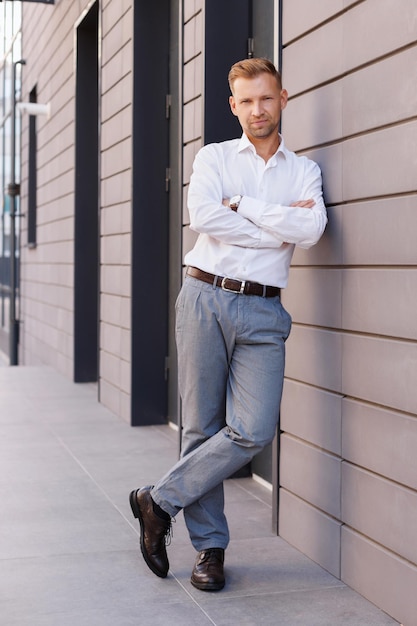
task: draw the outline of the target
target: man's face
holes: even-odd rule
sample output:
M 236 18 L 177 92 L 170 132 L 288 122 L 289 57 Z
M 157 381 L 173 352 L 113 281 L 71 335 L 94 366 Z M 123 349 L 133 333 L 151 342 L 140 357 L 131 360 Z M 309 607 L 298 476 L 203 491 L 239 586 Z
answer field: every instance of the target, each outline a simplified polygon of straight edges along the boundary
M 288 96 L 286 90 L 280 90 L 276 79 L 268 73 L 263 73 L 253 78 L 236 78 L 233 87 L 233 94 L 229 100 L 230 106 L 233 114 L 238 117 L 241 127 L 249 139 L 260 140 L 267 138 L 277 133 L 282 109 L 286 107 Z

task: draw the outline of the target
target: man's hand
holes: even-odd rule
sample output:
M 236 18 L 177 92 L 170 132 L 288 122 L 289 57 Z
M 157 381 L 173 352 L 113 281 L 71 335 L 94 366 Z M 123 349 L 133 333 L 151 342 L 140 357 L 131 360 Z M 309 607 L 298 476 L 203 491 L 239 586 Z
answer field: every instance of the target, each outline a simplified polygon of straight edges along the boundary
M 290 205 L 290 206 L 294 207 L 307 208 L 307 209 L 311 208 L 315 205 L 315 201 L 312 199 L 307 199 L 309 200 L 304 200 L 295 202 Z
M 223 198 L 222 204 L 227 207 L 229 207 L 230 198 L 225 198 L 224 200 Z

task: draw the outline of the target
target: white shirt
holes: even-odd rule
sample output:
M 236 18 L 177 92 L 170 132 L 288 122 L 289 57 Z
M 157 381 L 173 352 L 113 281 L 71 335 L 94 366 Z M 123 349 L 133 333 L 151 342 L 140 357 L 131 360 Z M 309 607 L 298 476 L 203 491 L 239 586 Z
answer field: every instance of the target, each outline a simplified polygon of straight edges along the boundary
M 216 275 L 281 287 L 287 286 L 289 269 L 295 245 L 308 248 L 316 243 L 324 231 L 327 221 L 326 210 L 323 202 L 321 173 L 317 164 L 286 149 L 282 137 L 279 148 L 267 163 L 258 155 L 249 139 L 244 133 L 241 138 L 205 146 L 196 154 L 188 194 L 188 205 L 190 216 L 190 228 L 199 233 L 195 247 L 185 255 L 185 263 Z M 243 195 L 237 213 L 223 205 L 222 200 L 238 194 Z M 315 206 L 311 209 L 288 206 L 294 202 L 311 198 L 315 201 Z

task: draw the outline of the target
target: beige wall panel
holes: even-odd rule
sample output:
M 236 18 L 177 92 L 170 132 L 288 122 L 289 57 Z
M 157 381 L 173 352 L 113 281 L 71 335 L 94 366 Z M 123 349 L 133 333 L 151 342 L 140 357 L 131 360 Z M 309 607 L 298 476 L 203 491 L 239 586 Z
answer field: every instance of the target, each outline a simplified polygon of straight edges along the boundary
M 101 303 L 100 312 L 101 320 L 110 324 L 123 327 L 121 328 L 130 329 L 130 299 L 118 295 L 102 293 L 101 296 Z
M 131 269 L 130 265 L 123 266 L 121 265 L 103 265 L 101 268 L 101 290 L 106 293 L 123 296 L 129 296 L 131 288 Z
M 381 199 L 374 201 L 348 205 L 343 208 L 343 263 L 348 265 L 416 265 L 416 251 L 415 234 L 417 230 L 417 195 L 402 197 Z
M 112 88 L 116 86 L 117 87 L 122 78 L 129 75 L 132 83 L 133 46 L 133 42 L 129 41 L 113 56 L 112 56 L 102 70 L 102 86 L 101 84 L 102 93 L 108 92 Z M 126 99 L 124 104 L 129 104 L 130 100 Z M 122 94 L 125 98 L 129 93 L 128 91 L 127 94 Z
M 130 424 L 131 418 L 131 400 L 130 389 L 128 393 L 120 391 L 119 397 L 120 417 L 125 421 Z
M 132 0 L 117 3 L 113 1 L 107 4 L 102 20 L 103 34 L 101 58 L 102 62 L 101 82 L 102 98 L 101 163 L 101 245 L 100 251 L 101 271 L 100 285 L 102 292 L 100 302 L 101 323 L 100 328 L 100 398 L 102 403 L 125 419 L 129 420 L 130 412 L 122 398 L 130 392 L 130 375 L 126 374 L 130 367 L 130 350 L 126 350 L 126 344 L 130 342 L 131 242 L 131 225 L 132 107 L 133 23 Z
M 345 77 L 343 81 L 343 134 L 347 136 L 374 128 L 397 122 L 414 116 L 417 109 L 417 47 L 413 47 Z
M 67 83 L 53 95 L 53 109 L 51 104 L 51 116 L 49 119 L 42 116 L 38 118 L 38 127 L 42 132 L 42 129 L 47 127 L 49 128 L 52 123 L 52 128 L 59 127 L 59 122 L 61 115 L 66 120 L 68 115 L 67 111 L 72 111 L 72 120 L 74 123 L 75 109 L 75 78 L 72 73 L 73 67 L 71 69 L 70 76 L 67 76 Z M 41 94 L 46 99 L 42 102 L 48 102 L 51 98 L 51 94 Z M 72 66 L 74 66 L 74 60 L 72 57 Z M 62 68 L 58 68 L 57 71 L 63 70 Z
M 342 457 L 356 465 L 361 466 L 411 488 L 417 490 L 417 418 L 345 398 L 342 401 Z
M 286 434 L 282 434 L 280 440 L 280 486 L 325 512 L 339 519 L 340 513 L 341 464 L 340 459 L 300 440 Z
M 131 359 L 131 334 L 129 330 L 122 328 L 121 331 L 121 340 L 119 350 L 119 352 L 121 359 L 129 363 Z
M 341 75 L 344 71 L 343 58 L 343 20 L 339 18 L 310 33 L 287 47 L 283 51 L 283 81 L 289 93 L 294 96 L 303 91 L 314 87 Z
M 58 243 L 46 243 L 41 247 L 38 248 L 37 261 L 39 263 L 67 263 L 72 258 L 74 245 L 72 241 L 66 241 Z
M 131 171 L 125 171 L 114 175 L 106 179 L 102 180 L 101 191 L 101 203 L 102 207 L 117 205 L 124 202 L 129 202 L 131 199 Z
M 343 147 L 343 200 L 348 201 L 354 199 L 408 192 L 415 192 L 416 186 L 417 158 L 417 122 L 413 121 L 396 127 L 375 132 L 346 141 Z M 393 167 L 393 163 L 401 163 L 401 167 Z
M 39 226 L 37 233 L 37 243 L 40 244 L 48 242 L 68 241 L 73 239 L 74 229 L 74 219 L 71 215 L 71 217 L 64 218 L 56 221 L 45 223 Z
M 129 361 L 123 360 L 125 359 L 120 359 L 120 391 L 126 394 L 130 393 L 131 387 L 131 370 L 130 355 L 129 357 Z M 120 352 L 120 346 L 119 348 L 119 354 Z
M 292 267 L 290 274 L 289 286 L 283 292 L 282 301 L 284 305 L 290 312 L 294 322 L 319 326 L 340 328 L 342 321 L 342 275 L 340 269 L 321 269 L 309 267 L 298 268 Z
M 414 626 L 417 613 L 417 568 L 399 557 L 354 532 L 346 527 L 342 527 L 342 533 L 341 550 L 342 580 L 369 600 L 381 608 L 405 626 Z
M 101 238 L 101 261 L 103 265 L 130 265 L 131 259 L 131 234 L 118 234 Z
M 186 103 L 195 98 L 201 96 L 203 85 L 203 58 L 202 54 L 200 54 L 184 65 L 183 88 L 183 98 L 185 103 Z
M 314 328 L 293 325 L 291 333 L 286 345 L 286 377 L 297 380 L 336 392 L 340 392 L 342 383 L 341 369 L 342 359 L 342 337 L 340 333 Z
M 291 149 L 297 150 L 306 146 L 313 146 L 405 119 L 414 116 L 417 109 L 417 48 L 413 47 L 334 82 L 290 100 L 283 114 L 283 126 L 286 136 L 291 139 Z M 293 5 L 287 2 L 284 6 Z
M 417 270 L 413 269 L 345 269 L 342 274 L 343 290 L 343 305 L 342 310 L 343 322 L 342 327 L 347 330 L 353 330 L 365 333 L 377 334 L 401 338 L 417 340 L 417 326 L 416 322 L 417 302 Z
M 340 578 L 340 530 L 341 524 L 284 489 L 280 489 L 279 496 L 279 534 L 284 539 L 335 576 Z
M 50 171 L 50 175 L 47 181 L 38 188 L 39 210 L 39 214 L 42 215 L 42 208 L 40 204 L 46 204 L 51 203 L 51 206 L 46 209 L 47 213 L 50 210 L 53 216 L 67 216 L 73 214 L 74 174 L 72 170 L 56 173 L 55 163 L 50 163 L 49 167 L 44 170 L 43 174 L 48 178 L 48 168 Z
M 38 265 L 33 256 L 34 262 L 25 264 L 24 268 L 25 272 L 25 280 L 29 282 L 49 283 L 73 288 L 74 280 L 74 273 L 72 264 L 48 264 Z
M 42 164 L 48 162 L 55 157 L 74 145 L 74 131 L 75 127 L 74 120 L 74 108 L 73 101 L 70 101 L 55 117 L 51 118 L 51 124 L 44 131 L 43 143 L 40 147 L 38 156 Z M 61 169 L 64 163 L 60 163 Z
M 306 151 L 305 155 L 314 161 L 320 166 L 322 174 L 324 195 L 325 201 L 328 206 L 336 203 L 340 203 L 343 199 L 343 146 L 341 143 L 322 148 Z M 284 137 L 285 135 L 285 126 L 284 128 Z
M 283 42 L 285 45 L 289 41 L 301 35 L 305 32 L 324 21 L 329 19 L 344 8 L 344 0 L 322 0 L 314 2 L 310 0 L 288 0 L 283 3 L 282 29 L 283 31 Z
M 284 80 L 289 91 L 293 95 L 339 77 L 344 73 L 409 44 L 414 43 L 416 39 L 416 16 L 417 8 L 414 0 L 403 0 L 400 11 L 396 0 L 369 0 L 359 3 L 343 14 L 288 46 L 283 53 Z M 311 15 L 321 3 L 310 3 L 310 10 L 307 15 Z M 296 24 L 303 24 L 303 18 L 297 15 Z
M 101 150 L 104 151 L 118 144 L 122 139 L 129 138 L 131 141 L 132 123 L 132 106 L 129 105 L 101 125 Z
M 395 0 L 367 0 L 366 2 L 362 2 L 344 15 L 344 57 L 345 69 L 349 70 L 377 58 L 416 41 L 417 7 L 415 0 L 401 0 L 400 4 Z
M 196 154 L 201 147 L 203 142 L 199 139 L 188 144 L 184 146 L 183 155 L 184 160 L 183 163 L 183 183 L 188 184 L 191 176 L 194 159 Z
M 405 341 L 397 341 L 376 337 L 345 335 L 343 339 L 343 393 L 354 398 L 360 398 L 396 409 L 412 413 L 417 413 L 417 344 Z
M 344 236 L 342 217 L 345 209 L 341 206 L 331 207 L 327 206 L 328 221 L 325 232 L 319 242 L 314 246 L 307 250 L 296 247 L 292 262 L 292 266 L 317 266 L 342 265 L 342 244 Z M 291 277 L 289 284 L 291 287 Z
M 117 388 L 120 388 L 121 377 L 120 370 L 120 364 L 121 360 L 116 356 L 103 350 L 100 350 L 100 373 L 101 379 L 108 381 Z
M 290 99 L 282 117 L 282 126 L 286 141 L 291 149 L 295 151 L 308 147 L 312 147 L 341 138 L 343 134 L 343 108 L 345 104 L 343 98 L 343 84 L 341 80 L 306 93 L 298 97 L 291 99 L 291 93 L 289 93 Z M 284 80 L 284 88 L 287 85 Z
M 108 17 L 104 17 L 102 22 L 103 26 L 102 51 L 102 65 L 103 67 L 122 50 L 129 46 L 131 50 L 131 44 L 133 33 L 133 17 L 131 9 L 125 14 L 122 13 L 123 8 L 119 4 L 119 14 L 117 15 L 113 9 L 113 14 L 114 21 L 110 24 Z M 129 66 L 131 71 L 132 65 Z M 112 4 L 115 5 L 114 1 Z
M 183 9 L 184 13 L 184 21 L 187 21 L 194 15 L 204 7 L 204 0 L 184 0 L 184 5 Z
M 130 170 L 132 165 L 132 143 L 131 138 L 124 139 L 126 140 L 121 141 L 102 153 L 100 167 L 101 165 L 101 175 L 103 179 L 111 176 L 117 173 Z
M 299 382 L 285 379 L 280 415 L 280 426 L 282 430 L 297 437 L 340 456 L 341 450 L 342 400 L 341 396 L 312 387 Z
M 132 74 L 128 74 L 122 78 L 106 92 L 102 92 L 101 103 L 101 118 L 103 122 L 115 115 L 120 111 L 124 109 L 127 105 L 131 104 L 133 95 Z
M 184 46 L 184 52 L 183 59 L 185 63 L 201 52 L 203 40 L 203 19 L 201 11 L 194 16 L 191 20 L 184 25 L 184 32 L 183 36 Z
M 101 212 L 101 232 L 102 236 L 123 233 L 129 233 L 131 230 L 131 206 L 130 202 L 126 202 L 126 203 L 114 205 L 109 207 L 102 207 Z
M 133 15 L 132 13 L 133 9 L 132 4 L 133 0 L 119 0 L 115 1 L 108 1 L 103 7 L 102 14 L 102 27 L 103 33 L 108 33 L 121 18 L 124 18 L 129 26 L 131 31 L 133 30 Z
M 342 518 L 344 523 L 366 536 L 413 563 L 417 564 L 417 544 L 415 540 L 417 524 L 417 493 L 362 469 L 343 461 L 342 466 L 342 488 L 341 492 L 342 506 Z
M 201 138 L 202 134 L 202 99 L 198 98 L 191 101 L 183 107 L 184 118 L 183 119 L 183 139 L 185 143 Z

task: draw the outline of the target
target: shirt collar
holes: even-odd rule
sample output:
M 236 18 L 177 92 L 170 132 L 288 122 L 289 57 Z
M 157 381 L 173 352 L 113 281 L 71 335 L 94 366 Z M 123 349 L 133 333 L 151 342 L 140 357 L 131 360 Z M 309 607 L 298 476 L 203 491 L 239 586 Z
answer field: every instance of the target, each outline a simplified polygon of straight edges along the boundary
M 256 154 L 255 148 L 245 133 L 243 133 L 239 142 L 238 148 L 238 152 L 241 152 L 245 150 L 249 150 L 253 153 Z M 280 144 L 278 149 L 275 154 L 271 157 L 270 161 L 275 162 L 281 152 L 286 159 L 288 150 L 285 146 L 284 139 L 280 133 Z

